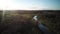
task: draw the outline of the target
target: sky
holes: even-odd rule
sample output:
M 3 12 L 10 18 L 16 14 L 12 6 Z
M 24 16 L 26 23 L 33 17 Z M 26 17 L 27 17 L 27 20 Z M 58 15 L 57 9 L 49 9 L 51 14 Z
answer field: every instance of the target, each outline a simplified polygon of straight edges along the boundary
M 0 10 L 60 10 L 60 0 L 0 0 Z

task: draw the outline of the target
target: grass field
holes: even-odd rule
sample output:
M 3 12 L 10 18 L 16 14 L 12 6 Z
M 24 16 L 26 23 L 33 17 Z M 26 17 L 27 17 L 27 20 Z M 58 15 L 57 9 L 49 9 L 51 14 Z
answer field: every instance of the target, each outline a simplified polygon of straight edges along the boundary
M 39 22 L 40 20 L 41 22 L 41 23 L 47 27 L 47 31 L 48 30 L 53 34 L 60 34 L 60 33 L 59 29 L 58 31 L 60 22 L 59 19 L 60 19 L 59 15 L 60 17 L 59 13 L 60 13 L 59 11 L 55 12 L 57 11 L 48 11 L 50 12 L 46 11 L 24 11 L 26 12 L 22 11 L 24 12 L 20 11 L 6 11 L 4 15 L 4 21 L 5 25 L 11 24 L 9 23 L 12 22 L 17 22 L 15 23 L 19 22 L 20 18 L 21 15 L 22 17 L 23 15 L 24 19 L 29 19 L 33 22 L 31 23 L 34 23 L 33 17 L 34 15 L 38 15 Z M 36 33 L 40 31 L 37 29 L 33 29 L 35 31 L 33 32 L 37 34 L 39 33 Z

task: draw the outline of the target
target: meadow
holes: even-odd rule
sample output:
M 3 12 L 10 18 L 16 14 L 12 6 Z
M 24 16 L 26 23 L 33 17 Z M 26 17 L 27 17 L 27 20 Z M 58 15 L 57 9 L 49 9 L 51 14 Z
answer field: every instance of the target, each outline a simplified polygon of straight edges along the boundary
M 4 26 L 3 27 L 8 26 L 9 24 L 11 24 L 10 26 L 12 25 L 14 27 L 15 25 L 12 25 L 12 23 L 17 23 L 18 22 L 19 23 L 21 21 L 21 18 L 24 19 L 24 21 L 28 21 L 29 20 L 31 21 L 32 24 L 29 25 L 32 25 L 34 23 L 33 16 L 36 15 L 38 16 L 38 20 L 41 21 L 41 22 L 45 27 L 47 27 L 47 30 L 49 30 L 49 32 L 51 32 L 52 34 L 60 34 L 60 31 L 59 31 L 59 24 L 60 24 L 59 18 L 60 19 L 60 15 L 59 14 L 60 13 L 59 11 L 53 11 L 53 10 L 42 10 L 42 11 L 38 10 L 38 11 L 24 11 L 22 10 L 22 11 L 21 10 L 18 11 L 16 10 L 15 12 L 14 10 L 8 11 L 6 11 L 3 18 L 4 18 L 3 24 L 4 23 Z M 33 32 L 33 34 L 40 34 L 41 33 L 41 31 L 39 31 L 39 29 L 33 28 L 32 32 Z M 0 12 L 0 16 L 1 16 L 1 12 Z M 23 16 L 23 18 L 21 16 Z M 34 26 L 31 26 L 34 27 Z M 27 25 L 27 26 L 29 26 Z M 21 17 L 21 18 L 20 17 Z M 20 25 L 19 25 L 20 26 Z M 40 33 L 39 32 L 40 32 Z

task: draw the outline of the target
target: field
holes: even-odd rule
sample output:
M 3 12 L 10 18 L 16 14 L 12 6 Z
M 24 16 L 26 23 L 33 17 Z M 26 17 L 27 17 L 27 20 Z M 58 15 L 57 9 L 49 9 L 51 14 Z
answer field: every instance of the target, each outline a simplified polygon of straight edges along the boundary
M 37 11 L 35 10 L 35 11 L 30 11 L 30 10 L 29 11 L 25 11 L 25 10 L 16 10 L 14 11 L 15 10 L 7 11 L 4 13 L 4 17 L 3 18 L 5 19 L 3 21 L 4 26 L 3 27 L 5 27 L 10 25 L 10 26 L 13 26 L 13 28 L 16 28 L 14 27 L 15 25 L 13 25 L 14 23 L 20 23 L 22 21 L 21 18 L 23 19 L 23 21 L 27 21 L 30 20 L 32 24 L 30 24 L 30 28 L 31 28 L 31 26 L 32 26 L 33 30 L 32 30 L 33 34 L 40 34 L 41 33 L 41 31 L 39 31 L 40 30 L 31 25 L 34 24 L 33 16 L 36 15 L 38 16 L 38 19 L 46 27 L 47 27 L 47 30 L 53 34 L 60 34 L 59 25 L 60 24 L 60 15 L 59 14 L 60 12 L 56 10 L 42 10 L 41 11 L 39 10 Z M 19 26 L 20 27 L 21 25 L 19 25 L 17 27 Z M 1 15 L 1 12 L 0 12 L 0 15 Z M 16 31 L 16 29 L 13 30 Z M 23 16 L 23 18 L 21 16 Z M 20 18 L 21 17 L 21 18 Z M 28 25 L 27 25 L 28 26 Z M 27 29 L 26 30 L 27 30 Z M 31 32 L 30 33 L 31 33 Z

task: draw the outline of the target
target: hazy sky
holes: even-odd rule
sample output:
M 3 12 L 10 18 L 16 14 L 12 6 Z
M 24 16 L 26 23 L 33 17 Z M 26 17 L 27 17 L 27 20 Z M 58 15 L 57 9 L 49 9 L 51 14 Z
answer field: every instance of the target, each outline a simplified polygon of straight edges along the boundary
M 14 10 L 18 9 L 23 10 L 60 10 L 60 0 L 0 0 L 0 11 L 1 9 L 6 10 L 12 10 L 10 9 Z

